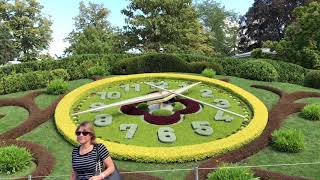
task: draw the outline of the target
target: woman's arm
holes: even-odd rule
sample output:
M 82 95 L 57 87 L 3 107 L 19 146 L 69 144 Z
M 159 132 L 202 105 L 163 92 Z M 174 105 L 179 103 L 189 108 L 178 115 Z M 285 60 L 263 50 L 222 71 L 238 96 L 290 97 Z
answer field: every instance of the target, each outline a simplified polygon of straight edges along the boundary
M 76 180 L 76 173 L 72 167 L 71 169 L 71 173 L 70 180 Z
M 101 172 L 100 176 L 101 176 L 103 180 L 105 176 L 106 177 L 110 175 L 114 172 L 115 168 L 115 166 L 113 162 L 111 157 L 110 156 L 108 157 L 107 158 L 103 160 L 104 166 L 105 164 L 106 170 L 102 172 Z

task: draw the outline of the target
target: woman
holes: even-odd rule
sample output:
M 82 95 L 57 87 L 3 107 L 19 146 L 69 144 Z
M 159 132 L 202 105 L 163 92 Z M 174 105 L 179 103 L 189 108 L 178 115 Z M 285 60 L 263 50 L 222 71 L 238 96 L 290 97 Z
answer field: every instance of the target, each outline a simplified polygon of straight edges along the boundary
M 102 144 L 96 144 L 95 140 L 96 138 L 93 126 L 90 122 L 82 122 L 76 129 L 77 140 L 80 144 L 80 146 L 73 149 L 72 154 L 72 172 L 70 180 L 102 180 L 106 177 L 113 173 L 115 167 L 113 162 L 106 147 Z M 95 175 L 97 163 L 97 150 L 101 161 L 105 165 L 106 169 L 101 169 L 101 174 Z M 102 165 L 99 167 L 103 167 Z

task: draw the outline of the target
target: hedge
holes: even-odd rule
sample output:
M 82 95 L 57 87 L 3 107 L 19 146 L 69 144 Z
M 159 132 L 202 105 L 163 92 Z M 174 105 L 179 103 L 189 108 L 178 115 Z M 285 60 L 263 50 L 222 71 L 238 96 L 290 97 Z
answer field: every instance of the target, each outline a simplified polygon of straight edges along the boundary
M 22 91 L 31 90 L 46 87 L 48 82 L 54 79 L 61 79 L 68 80 L 70 76 L 69 75 L 66 70 L 62 69 L 55 69 L 57 70 L 47 71 L 39 71 L 23 73 L 19 73 L 11 75 L 1 78 L 0 89 L 0 94 L 5 94 L 17 92 Z
M 61 60 L 43 61 L 37 61 L 27 62 L 19 64 L 5 66 L 0 68 L 0 76 L 2 77 L 18 73 L 23 73 L 37 71 L 48 71 L 56 69 L 66 69 L 71 76 L 70 80 L 71 79 L 83 78 L 85 76 L 79 75 L 79 71 L 82 71 L 85 65 L 88 61 L 92 62 L 98 65 L 106 65 L 113 64 L 119 60 L 130 57 L 135 55 L 127 54 L 110 54 L 102 55 L 88 54 L 83 55 L 75 55 L 60 59 Z
M 251 60 L 253 61 L 248 61 L 244 63 L 239 66 L 239 76 L 243 78 L 248 79 L 263 81 L 269 81 L 269 82 L 273 81 L 277 81 L 279 77 L 278 71 L 274 68 L 275 67 L 266 61 L 260 60 Z

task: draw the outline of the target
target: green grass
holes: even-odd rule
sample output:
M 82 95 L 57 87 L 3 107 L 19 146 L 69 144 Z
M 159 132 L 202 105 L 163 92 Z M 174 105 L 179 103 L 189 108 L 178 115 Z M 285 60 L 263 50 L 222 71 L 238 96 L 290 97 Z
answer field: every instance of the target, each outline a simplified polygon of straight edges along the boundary
M 5 107 L 0 107 L 0 114 L 1 114 L 5 115 L 1 118 L 0 119 L 0 133 L 3 133 L 17 126 L 27 119 L 29 114 L 27 110 L 21 107 L 13 106 L 3 106 Z
M 296 114 L 287 119 L 282 125 L 281 129 L 288 129 L 293 128 L 301 130 L 305 136 L 305 148 L 303 152 L 297 153 L 285 153 L 279 152 L 270 147 L 270 146 L 256 154 L 252 156 L 245 161 L 247 165 L 254 165 L 277 164 L 295 163 L 312 162 L 320 162 L 320 150 L 319 152 L 320 142 L 319 138 L 320 136 L 320 130 L 319 132 L 320 122 L 318 121 L 309 121 L 305 119 L 301 118 Z M 310 178 L 320 179 L 320 165 L 318 164 L 316 165 L 288 166 L 286 167 L 268 167 L 267 169 L 274 171 L 279 172 L 290 175 L 299 176 L 304 176 Z
M 6 174 L 0 173 L 0 179 L 3 179 L 15 177 L 22 177 L 30 175 L 36 168 L 36 164 L 33 162 L 32 162 L 29 167 L 24 168 L 22 171 L 17 172 L 13 174 Z
M 320 161 L 320 150 L 319 152 L 320 143 L 319 139 L 320 135 L 319 126 L 320 128 L 320 122 L 308 121 L 299 117 L 295 114 L 285 122 L 282 128 L 297 128 L 303 131 L 305 135 L 306 145 L 305 151 L 295 154 L 280 153 L 275 151 L 270 148 L 265 149 L 248 159 L 247 163 L 251 165 L 271 164 L 282 163 L 309 162 Z M 50 120 L 29 133 L 18 139 L 29 140 L 41 144 L 52 152 L 56 160 L 55 166 L 51 176 L 69 175 L 71 166 L 71 152 L 73 147 L 57 132 L 53 120 Z M 291 84 L 274 82 L 271 83 L 247 80 L 234 77 L 230 77 L 232 83 L 239 86 L 255 95 L 264 102 L 269 109 L 278 101 L 279 97 L 271 92 L 249 87 L 253 84 L 258 84 L 271 85 L 273 86 L 289 92 L 300 91 L 309 91 L 320 92 L 320 90 L 313 89 Z M 159 170 L 164 169 L 179 169 L 192 168 L 200 164 L 200 162 L 198 162 L 162 164 L 148 163 L 140 163 L 129 161 L 121 161 L 115 160 L 115 161 L 119 168 L 134 171 Z M 312 178 L 319 178 L 320 176 L 319 165 L 306 165 L 304 166 L 274 167 L 269 169 L 277 172 L 281 172 L 290 175 L 303 175 Z M 189 171 L 178 171 L 176 172 L 164 172 L 150 173 L 154 175 L 170 180 L 182 179 Z M 45 108 L 49 103 L 41 101 L 54 101 L 54 97 L 50 97 L 50 100 L 46 99 L 47 95 L 41 95 L 44 97 L 38 97 L 37 102 L 41 108 Z M 91 82 L 91 80 L 79 80 L 70 82 L 70 90 L 86 83 Z M 0 97 L 0 99 L 10 97 L 16 97 L 28 93 L 26 92 L 20 92 Z M 318 98 L 311 98 L 311 100 L 308 98 L 300 101 L 317 102 Z M 0 119 L 0 128 L 3 127 L 3 119 Z M 16 113 L 12 115 L 12 117 L 16 116 L 21 113 Z M 31 170 L 28 172 L 20 174 L 22 175 L 28 174 Z M 216 78 L 221 78 L 225 76 L 219 76 Z

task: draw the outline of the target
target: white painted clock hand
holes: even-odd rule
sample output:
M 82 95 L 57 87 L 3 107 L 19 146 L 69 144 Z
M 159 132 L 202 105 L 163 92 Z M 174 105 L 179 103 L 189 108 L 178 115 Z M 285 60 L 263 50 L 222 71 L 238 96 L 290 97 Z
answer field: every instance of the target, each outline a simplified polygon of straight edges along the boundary
M 142 96 L 129 99 L 118 102 L 95 108 L 90 109 L 72 114 L 73 115 L 77 115 L 91 112 L 95 111 L 109 108 L 117 106 L 121 106 L 126 105 L 138 103 L 148 101 L 154 100 L 167 97 L 168 96 L 173 95 L 173 93 L 165 91 L 161 91 L 163 92 L 157 92 L 149 94 Z M 172 92 L 176 92 L 182 93 L 194 86 L 200 83 L 200 82 L 193 84 L 186 87 L 183 87 Z
M 215 108 L 225 112 L 227 112 L 231 114 L 235 115 L 242 118 L 245 118 L 245 116 L 239 114 L 225 109 L 219 107 L 211 104 L 209 103 L 204 102 L 193 98 L 188 96 L 186 96 L 180 93 L 174 92 L 176 91 L 168 90 L 166 89 L 158 86 L 152 85 L 154 84 L 146 83 L 145 81 L 145 84 L 155 87 L 164 91 L 169 92 L 178 96 L 179 96 L 192 100 L 201 104 L 207 105 L 207 106 Z

